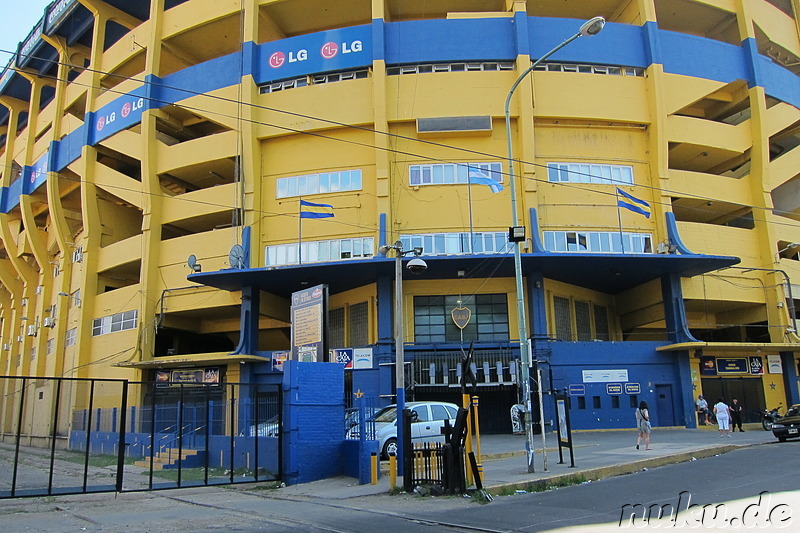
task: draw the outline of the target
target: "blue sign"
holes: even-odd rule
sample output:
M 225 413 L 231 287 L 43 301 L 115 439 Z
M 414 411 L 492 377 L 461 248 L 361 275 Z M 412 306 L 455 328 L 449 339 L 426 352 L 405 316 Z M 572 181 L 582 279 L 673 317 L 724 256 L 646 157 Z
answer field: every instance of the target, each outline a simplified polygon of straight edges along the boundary
M 583 384 L 570 384 L 568 388 L 568 394 L 571 396 L 584 396 L 586 393 L 586 386 Z
M 21 42 L 19 47 L 16 62 L 18 67 L 22 68 L 28 64 L 32 58 L 33 49 L 41 42 L 41 36 L 44 23 L 44 18 L 42 18 L 29 34 L 25 41 Z
M 349 369 L 353 368 L 354 358 L 353 349 L 347 348 L 349 349 L 336 349 L 330 350 L 331 354 L 330 358 L 330 362 L 339 363 L 345 364 L 345 368 Z
M 44 34 L 51 35 L 58 25 L 79 5 L 78 0 L 60 0 L 49 7 L 46 13 L 44 29 Z
M 750 370 L 749 364 L 747 358 L 716 358 L 717 374 L 748 374 Z
M 625 392 L 626 394 L 633 395 L 637 395 L 641 393 L 641 388 L 639 383 L 626 383 L 624 384 Z
M 145 87 L 140 87 L 132 92 L 115 100 L 99 109 L 93 116 L 92 145 L 112 135 L 141 121 L 142 112 L 150 107 L 150 101 L 144 97 Z
M 26 166 L 24 170 L 25 181 L 23 185 L 24 193 L 29 194 L 35 190 L 47 180 L 48 164 L 49 159 L 47 155 L 44 155 L 31 166 L 29 167 Z
M 621 395 L 622 393 L 622 384 L 620 383 L 608 383 L 606 384 L 607 394 L 612 395 Z
M 308 74 L 349 69 L 372 64 L 372 25 L 362 25 L 289 38 L 261 45 L 258 51 L 258 64 L 254 78 L 258 84 L 281 79 L 285 79 Z

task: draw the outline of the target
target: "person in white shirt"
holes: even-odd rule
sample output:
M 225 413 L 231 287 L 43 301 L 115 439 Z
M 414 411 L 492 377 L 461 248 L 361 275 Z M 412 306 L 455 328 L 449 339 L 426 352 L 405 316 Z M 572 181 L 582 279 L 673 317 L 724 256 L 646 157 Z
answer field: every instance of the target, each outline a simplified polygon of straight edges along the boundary
M 717 403 L 714 406 L 713 411 L 717 420 L 720 437 L 721 438 L 725 435 L 731 439 L 730 422 L 730 410 L 728 405 L 724 402 L 723 398 L 719 398 Z

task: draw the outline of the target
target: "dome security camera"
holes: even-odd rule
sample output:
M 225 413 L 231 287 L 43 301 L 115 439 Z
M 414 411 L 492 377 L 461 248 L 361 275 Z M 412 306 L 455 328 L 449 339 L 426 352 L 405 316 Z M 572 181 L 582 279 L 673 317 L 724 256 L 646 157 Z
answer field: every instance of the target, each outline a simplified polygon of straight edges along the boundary
M 426 262 L 418 257 L 415 257 L 409 261 L 406 267 L 412 274 L 419 275 L 427 269 L 427 265 Z

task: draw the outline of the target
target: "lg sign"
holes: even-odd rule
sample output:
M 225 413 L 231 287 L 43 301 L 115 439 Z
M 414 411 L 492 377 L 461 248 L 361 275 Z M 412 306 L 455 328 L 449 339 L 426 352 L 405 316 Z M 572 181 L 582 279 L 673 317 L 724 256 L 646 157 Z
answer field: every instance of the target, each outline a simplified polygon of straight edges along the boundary
M 123 104 L 120 110 L 121 116 L 124 118 L 129 116 L 131 112 L 143 109 L 144 103 L 144 98 L 140 98 L 131 102 L 127 102 Z M 115 121 L 117 117 L 115 112 L 108 113 L 110 114 L 100 116 L 97 121 L 97 130 L 100 131 L 107 125 Z
M 343 54 L 363 52 L 363 44 L 361 40 L 353 40 L 355 41 L 341 43 L 341 45 L 335 42 L 328 42 L 323 45 L 320 50 L 320 54 L 323 59 L 332 59 L 341 52 Z M 294 51 L 290 51 L 287 56 L 284 52 L 278 51 L 274 52 L 268 59 L 269 66 L 273 68 L 281 68 L 286 62 L 291 63 L 300 62 L 308 60 L 308 52 L 305 48 Z

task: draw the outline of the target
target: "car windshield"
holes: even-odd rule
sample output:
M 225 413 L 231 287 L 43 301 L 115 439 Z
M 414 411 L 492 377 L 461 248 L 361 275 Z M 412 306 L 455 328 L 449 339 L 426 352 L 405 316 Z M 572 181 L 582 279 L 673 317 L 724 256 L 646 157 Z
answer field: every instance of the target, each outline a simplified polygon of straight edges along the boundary
M 390 406 L 382 409 L 376 413 L 374 418 L 376 423 L 393 423 L 396 419 L 396 406 Z

